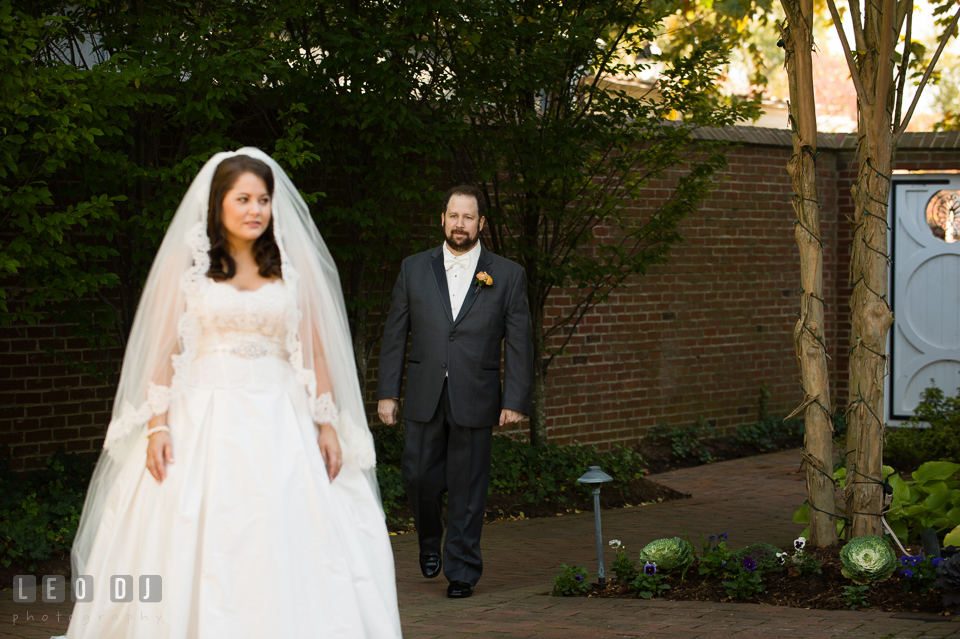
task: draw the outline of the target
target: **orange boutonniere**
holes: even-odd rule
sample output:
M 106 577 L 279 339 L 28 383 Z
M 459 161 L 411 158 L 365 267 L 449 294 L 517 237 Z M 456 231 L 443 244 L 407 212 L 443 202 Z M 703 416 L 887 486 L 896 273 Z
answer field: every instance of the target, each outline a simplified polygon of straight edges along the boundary
M 476 275 L 477 282 L 477 286 L 478 290 L 483 286 L 493 286 L 493 280 L 491 276 L 485 272 L 478 272 Z

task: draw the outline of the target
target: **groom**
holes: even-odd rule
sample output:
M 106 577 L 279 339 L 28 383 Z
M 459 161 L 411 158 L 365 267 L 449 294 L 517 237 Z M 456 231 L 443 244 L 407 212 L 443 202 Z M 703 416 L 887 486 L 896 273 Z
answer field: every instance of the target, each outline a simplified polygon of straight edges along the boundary
M 426 578 L 437 577 L 442 567 L 449 582 L 448 598 L 469 597 L 482 572 L 480 541 L 490 474 L 493 426 L 519 422 L 530 411 L 532 356 L 531 329 L 524 270 L 517 264 L 487 251 L 478 241 L 484 224 L 485 199 L 478 188 L 463 184 L 446 192 L 442 217 L 444 245 L 404 259 L 393 293 L 379 357 L 378 413 L 386 425 L 396 424 L 404 366 L 408 364 L 404 407 L 405 445 L 402 461 L 402 475 L 418 533 L 421 571 Z M 447 492 L 447 534 L 441 556 L 443 529 L 441 510 L 443 493 Z M 501 388 L 501 344 L 503 344 L 504 380 Z M 411 340 L 409 357 L 406 352 L 408 334 Z

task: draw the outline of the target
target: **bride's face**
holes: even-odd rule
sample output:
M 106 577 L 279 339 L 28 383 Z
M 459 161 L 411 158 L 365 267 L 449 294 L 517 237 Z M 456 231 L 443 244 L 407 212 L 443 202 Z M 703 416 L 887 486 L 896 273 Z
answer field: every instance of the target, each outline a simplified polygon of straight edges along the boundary
M 222 203 L 222 225 L 228 241 L 232 246 L 239 246 L 253 242 L 265 231 L 271 220 L 271 198 L 264 181 L 257 175 L 248 172 L 240 175 L 232 187 L 226 194 Z

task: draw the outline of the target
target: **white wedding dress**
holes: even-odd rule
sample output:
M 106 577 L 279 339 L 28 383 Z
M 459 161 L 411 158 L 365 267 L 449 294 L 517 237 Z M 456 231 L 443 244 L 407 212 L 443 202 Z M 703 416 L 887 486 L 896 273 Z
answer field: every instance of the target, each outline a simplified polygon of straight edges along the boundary
M 331 484 L 322 460 L 306 392 L 286 357 L 285 283 L 279 280 L 254 291 L 238 291 L 228 284 L 209 282 L 187 313 L 196 315 L 201 330 L 187 383 L 170 393 L 168 419 L 176 462 L 167 466 L 168 477 L 159 485 L 145 468 L 146 434 L 137 443 L 144 453 L 131 455 L 109 497 L 84 570 L 94 577 L 94 601 L 75 604 L 67 638 L 271 639 L 275 638 L 388 639 L 401 637 L 392 550 L 378 498 L 356 464 L 347 464 Z M 108 586 L 112 574 L 133 576 L 133 602 L 112 602 Z M 137 587 L 140 574 L 162 577 L 162 602 L 143 603 Z

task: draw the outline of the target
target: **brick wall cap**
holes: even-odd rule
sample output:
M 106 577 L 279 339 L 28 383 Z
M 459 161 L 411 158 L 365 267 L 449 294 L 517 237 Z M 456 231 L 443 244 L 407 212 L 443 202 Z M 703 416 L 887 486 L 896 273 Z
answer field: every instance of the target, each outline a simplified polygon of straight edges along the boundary
M 744 126 L 732 126 L 721 128 L 700 128 L 693 133 L 694 139 L 734 141 L 753 146 L 767 146 L 781 148 L 792 148 L 791 132 L 786 129 L 779 129 Z M 960 131 L 943 131 L 941 132 L 905 132 L 900 140 L 898 149 L 935 149 L 960 150 Z M 826 133 L 820 132 L 817 137 L 818 148 L 830 150 L 854 150 L 857 145 L 857 133 Z

